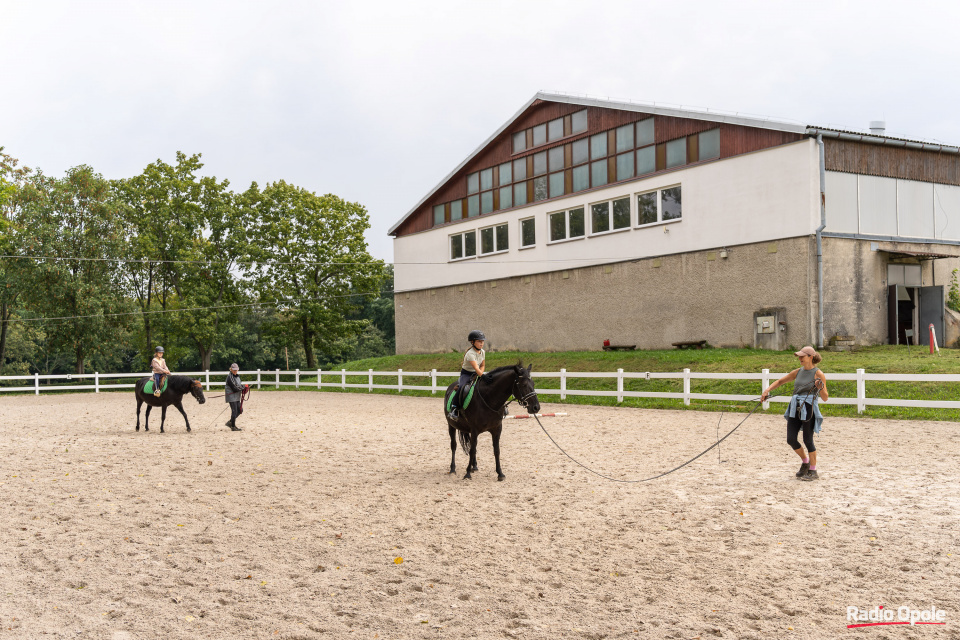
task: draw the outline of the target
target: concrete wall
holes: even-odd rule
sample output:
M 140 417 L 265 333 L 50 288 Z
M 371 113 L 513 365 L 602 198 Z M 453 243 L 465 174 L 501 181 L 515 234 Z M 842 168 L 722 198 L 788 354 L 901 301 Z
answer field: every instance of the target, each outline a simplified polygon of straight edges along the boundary
M 604 338 L 616 344 L 635 344 L 640 349 L 669 348 L 672 342 L 706 339 L 713 346 L 753 346 L 756 310 L 781 307 L 787 324 L 783 344 L 799 346 L 813 342 L 815 327 L 816 275 L 815 244 L 811 235 L 774 242 L 729 246 L 727 258 L 721 258 L 718 251 L 703 251 L 625 262 L 397 293 L 396 300 L 397 353 L 422 353 L 464 349 L 467 332 L 475 328 L 484 330 L 493 349 L 545 351 L 600 349 Z
M 904 242 L 860 240 L 828 237 L 823 239 L 824 265 L 824 327 L 825 341 L 834 335 L 855 335 L 858 345 L 887 344 L 889 339 L 887 321 L 887 266 L 890 262 L 921 264 L 922 286 L 943 285 L 945 299 L 949 289 L 951 271 L 960 266 L 960 246 Z M 932 260 L 898 257 L 897 252 L 951 254 L 959 257 Z
M 808 140 L 589 191 L 504 212 L 476 217 L 394 239 L 396 291 L 410 291 L 555 271 L 559 266 L 573 268 L 640 258 L 686 253 L 812 234 L 819 223 L 819 163 L 815 141 Z M 450 235 L 503 223 L 509 224 L 510 251 L 459 261 L 449 261 Z M 683 200 L 682 220 L 638 227 L 635 194 L 674 185 L 681 185 Z M 630 195 L 634 227 L 610 233 L 590 235 L 589 204 Z M 586 205 L 588 221 L 587 238 L 548 244 L 548 214 Z M 520 249 L 519 220 L 534 217 L 537 241 L 534 248 Z

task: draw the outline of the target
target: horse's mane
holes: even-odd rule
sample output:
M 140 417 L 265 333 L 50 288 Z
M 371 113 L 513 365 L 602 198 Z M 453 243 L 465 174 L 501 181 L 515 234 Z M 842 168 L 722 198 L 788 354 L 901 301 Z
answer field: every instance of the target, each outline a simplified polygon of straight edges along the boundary
M 191 377 L 183 375 L 172 374 L 167 377 L 168 379 L 170 386 L 178 391 L 189 390 L 192 384 L 193 380 Z
M 492 376 L 496 375 L 505 371 L 515 371 L 517 367 L 523 369 L 522 359 L 515 365 L 507 365 L 501 366 L 489 372 L 490 375 Z

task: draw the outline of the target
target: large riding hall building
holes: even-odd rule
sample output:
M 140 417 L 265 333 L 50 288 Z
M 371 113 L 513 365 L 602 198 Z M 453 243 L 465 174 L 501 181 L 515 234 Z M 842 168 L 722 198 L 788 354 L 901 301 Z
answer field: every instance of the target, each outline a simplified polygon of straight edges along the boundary
M 705 340 L 712 346 L 753 346 L 776 349 L 828 342 L 837 335 L 862 345 L 927 341 L 927 326 L 934 324 L 941 347 L 956 340 L 958 326 L 944 302 L 953 269 L 960 267 L 960 148 L 887 136 L 878 122 L 869 134 L 743 116 L 543 93 L 538 93 L 389 230 L 394 237 L 397 352 L 414 353 L 463 349 L 469 329 L 484 329 L 492 348 L 542 351 L 599 349 L 604 341 L 641 348 L 669 348 L 672 343 Z

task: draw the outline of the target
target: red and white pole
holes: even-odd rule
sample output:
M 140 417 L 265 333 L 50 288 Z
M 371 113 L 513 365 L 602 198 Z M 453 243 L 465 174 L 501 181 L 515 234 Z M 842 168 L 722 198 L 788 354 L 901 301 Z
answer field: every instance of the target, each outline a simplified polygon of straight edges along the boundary
M 533 415 L 528 414 L 510 415 L 503 418 L 505 419 L 527 419 L 535 417 L 558 417 L 567 416 L 568 414 L 564 412 L 558 412 L 554 413 L 533 414 Z
M 929 326 L 929 332 L 930 354 L 933 355 L 935 348 L 938 355 L 939 355 L 940 351 L 937 343 L 935 330 L 934 325 L 932 322 Z

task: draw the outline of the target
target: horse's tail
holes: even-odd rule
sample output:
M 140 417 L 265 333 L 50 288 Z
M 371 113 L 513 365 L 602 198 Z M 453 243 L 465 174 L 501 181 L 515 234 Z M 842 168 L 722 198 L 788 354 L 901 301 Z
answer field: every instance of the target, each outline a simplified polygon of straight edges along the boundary
M 470 431 L 468 431 L 458 427 L 458 438 L 462 449 L 465 453 L 469 455 L 470 451 Z

